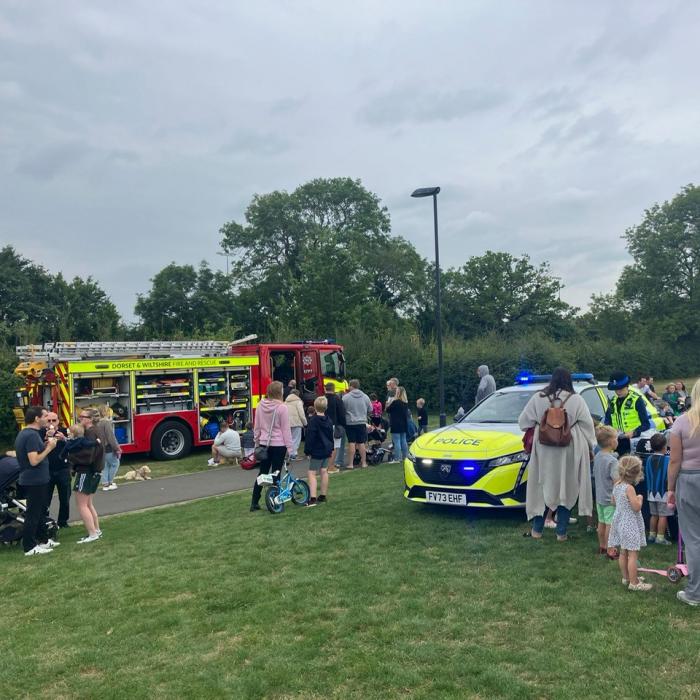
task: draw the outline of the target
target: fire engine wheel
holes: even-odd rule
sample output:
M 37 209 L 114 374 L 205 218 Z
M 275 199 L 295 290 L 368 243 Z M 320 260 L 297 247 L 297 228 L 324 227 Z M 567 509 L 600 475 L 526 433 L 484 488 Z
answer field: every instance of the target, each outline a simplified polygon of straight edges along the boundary
M 177 421 L 166 421 L 158 426 L 155 430 L 152 437 L 151 451 L 154 458 L 161 460 L 172 460 L 181 458 L 189 454 L 192 444 L 192 438 L 189 429 L 184 425 Z

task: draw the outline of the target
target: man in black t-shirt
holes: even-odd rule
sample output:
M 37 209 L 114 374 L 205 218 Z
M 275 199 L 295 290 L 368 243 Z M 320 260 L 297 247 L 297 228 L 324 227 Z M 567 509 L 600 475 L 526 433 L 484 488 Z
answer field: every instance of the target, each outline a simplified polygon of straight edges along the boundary
M 48 496 L 48 486 L 50 479 L 48 456 L 56 447 L 57 441 L 55 437 L 47 437 L 45 443 L 39 432 L 47 425 L 45 408 L 33 406 L 27 409 L 25 416 L 25 427 L 18 435 L 15 442 L 16 457 L 20 467 L 19 484 L 22 488 L 26 501 L 26 509 L 23 536 L 23 548 L 26 556 L 49 553 L 57 544 L 48 538 L 45 516 Z

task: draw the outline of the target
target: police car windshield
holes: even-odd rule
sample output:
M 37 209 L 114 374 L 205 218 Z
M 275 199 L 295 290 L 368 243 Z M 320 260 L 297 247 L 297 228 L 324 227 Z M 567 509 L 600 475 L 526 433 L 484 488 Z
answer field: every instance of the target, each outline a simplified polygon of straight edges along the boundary
M 460 422 L 479 423 L 517 423 L 521 412 L 533 394 L 534 389 L 530 388 L 519 391 L 495 392 L 470 411 L 466 413 Z

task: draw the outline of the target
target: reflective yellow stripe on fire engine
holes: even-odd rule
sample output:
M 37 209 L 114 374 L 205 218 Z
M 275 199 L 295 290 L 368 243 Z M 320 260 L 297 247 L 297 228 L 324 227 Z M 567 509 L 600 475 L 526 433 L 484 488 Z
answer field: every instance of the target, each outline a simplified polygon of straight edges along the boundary
M 55 366 L 55 370 L 60 398 L 59 401 L 59 416 L 60 422 L 65 428 L 72 424 L 71 415 L 73 403 L 72 398 L 72 382 L 69 382 L 65 363 L 60 363 Z
M 226 357 L 198 358 L 172 358 L 108 360 L 104 361 L 77 361 L 68 363 L 68 369 L 70 373 L 89 373 L 155 370 L 234 367 L 259 365 L 259 358 L 254 356 L 243 356 L 239 357 L 227 356 Z

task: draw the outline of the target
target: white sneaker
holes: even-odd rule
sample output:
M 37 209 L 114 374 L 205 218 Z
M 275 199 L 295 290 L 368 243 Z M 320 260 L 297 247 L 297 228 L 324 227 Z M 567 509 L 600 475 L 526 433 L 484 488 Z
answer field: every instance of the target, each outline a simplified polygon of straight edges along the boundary
M 118 489 L 118 488 L 117 484 L 113 483 L 107 488 L 111 491 Z
M 103 533 L 101 529 L 97 529 L 99 530 L 96 530 L 96 534 L 98 538 L 101 538 Z
M 47 548 L 41 547 L 38 545 L 32 549 L 26 552 L 25 551 L 25 556 L 31 556 L 50 553 L 52 550 L 51 548 Z
M 100 535 L 96 534 L 95 535 L 87 536 L 82 538 L 77 541 L 78 544 L 88 543 L 96 541 L 100 538 Z
M 103 486 L 102 489 L 103 492 L 106 492 L 110 490 L 110 487 L 108 486 Z
M 58 546 L 60 546 L 61 543 L 50 538 L 49 538 L 47 542 L 40 545 L 46 548 L 52 549 Z
M 214 466 L 218 463 L 212 458 L 210 458 L 207 463 L 209 467 L 210 466 Z

